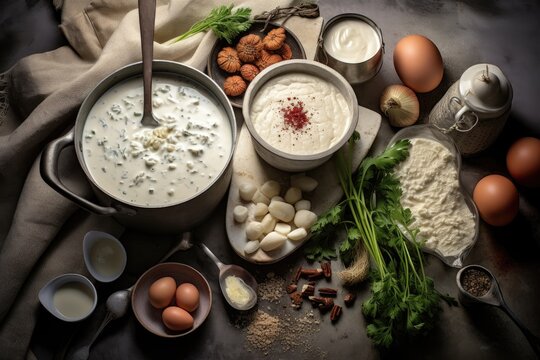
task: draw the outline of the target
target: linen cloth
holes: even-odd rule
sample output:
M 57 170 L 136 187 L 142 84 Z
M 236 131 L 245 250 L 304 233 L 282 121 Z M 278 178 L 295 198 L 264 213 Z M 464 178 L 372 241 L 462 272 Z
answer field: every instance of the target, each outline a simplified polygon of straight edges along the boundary
M 141 60 L 137 0 L 64 0 L 61 5 L 61 28 L 69 44 L 50 52 L 32 55 L 21 60 L 9 71 L 0 75 L 0 347 L 0 359 L 34 358 L 28 349 L 39 305 L 38 294 L 41 287 L 54 277 L 64 273 L 73 272 L 87 275 L 82 259 L 82 238 L 88 230 L 106 231 L 118 237 L 123 233 L 123 227 L 112 219 L 86 213 L 45 184 L 39 173 L 40 153 L 48 142 L 72 127 L 79 107 L 85 97 L 98 82 L 120 67 Z M 188 30 L 193 23 L 203 18 L 216 6 L 229 5 L 230 1 L 210 0 L 158 0 L 155 25 L 154 58 L 177 61 L 204 70 L 208 55 L 216 39 L 211 31 L 200 33 L 170 46 L 163 43 Z M 79 194 L 89 198 L 92 194 L 72 149 L 66 149 L 61 156 L 59 174 L 64 183 Z M 292 17 L 286 24 L 297 36 L 305 47 L 307 58 L 313 58 L 323 19 L 306 19 Z M 236 7 L 250 7 L 254 15 L 278 6 L 290 6 L 294 0 L 261 1 L 249 0 L 235 3 Z

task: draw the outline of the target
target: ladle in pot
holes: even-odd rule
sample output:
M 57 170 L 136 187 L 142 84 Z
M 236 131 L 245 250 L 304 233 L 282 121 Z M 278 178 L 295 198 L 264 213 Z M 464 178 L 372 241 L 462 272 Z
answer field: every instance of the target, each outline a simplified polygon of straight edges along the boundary
M 204 244 L 200 243 L 200 245 L 203 250 L 213 261 L 219 269 L 219 283 L 223 295 L 231 307 L 235 309 L 244 311 L 253 308 L 257 302 L 257 281 L 249 272 L 240 266 L 223 264 Z M 226 280 L 228 276 L 235 276 L 242 280 L 247 286 L 251 296 L 249 301 L 244 305 L 240 305 L 233 301 L 228 295 L 227 291 Z
M 156 7 L 156 0 L 138 0 L 139 21 L 141 38 L 142 59 L 143 65 L 143 115 L 141 120 L 142 126 L 155 127 L 160 126 L 158 121 L 154 116 L 152 108 L 152 77 L 153 55 L 153 45 Z
M 456 277 L 456 280 L 459 291 L 459 297 L 460 301 L 463 305 L 478 304 L 480 303 L 498 307 L 504 311 L 508 315 L 521 331 L 528 341 L 536 355 L 540 358 L 540 339 L 536 336 L 527 328 L 520 321 L 510 309 L 504 299 L 499 285 L 493 274 L 487 269 L 479 265 L 468 265 L 459 270 Z M 467 271 L 476 270 L 482 272 L 490 278 L 490 287 L 483 295 L 475 296 L 466 290 L 463 285 L 463 279 Z

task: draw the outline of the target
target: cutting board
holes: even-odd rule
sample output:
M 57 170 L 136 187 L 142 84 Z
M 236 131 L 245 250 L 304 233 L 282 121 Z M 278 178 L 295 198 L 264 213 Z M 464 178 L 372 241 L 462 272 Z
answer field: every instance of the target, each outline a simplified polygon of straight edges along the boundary
M 268 164 L 258 156 L 253 147 L 251 137 L 247 128 L 244 123 L 240 131 L 233 161 L 233 172 L 226 210 L 226 229 L 229 241 L 235 252 L 241 257 L 253 263 L 270 264 L 283 259 L 296 250 L 309 240 L 309 236 L 300 241 L 287 240 L 284 246 L 268 253 L 260 249 L 252 254 L 245 254 L 243 249 L 247 241 L 245 233 L 245 227 L 248 222 L 253 219 L 252 213 L 253 203 L 247 203 L 241 200 L 239 194 L 239 186 L 245 183 L 250 183 L 258 187 L 268 180 L 275 180 L 281 184 L 282 192 L 288 188 L 291 173 L 276 169 Z M 310 193 L 304 193 L 303 198 L 310 200 L 312 204 L 311 210 L 318 215 L 323 213 L 338 203 L 343 194 L 339 181 L 333 158 L 316 168 L 305 173 L 319 182 L 318 187 Z M 381 116 L 377 113 L 366 108 L 359 106 L 359 119 L 356 129 L 360 134 L 360 140 L 357 144 L 353 158 L 353 167 L 357 168 L 361 161 L 365 157 L 374 141 L 379 130 L 381 122 Z M 242 205 L 248 208 L 250 215 L 245 223 L 234 222 L 233 209 L 238 205 Z

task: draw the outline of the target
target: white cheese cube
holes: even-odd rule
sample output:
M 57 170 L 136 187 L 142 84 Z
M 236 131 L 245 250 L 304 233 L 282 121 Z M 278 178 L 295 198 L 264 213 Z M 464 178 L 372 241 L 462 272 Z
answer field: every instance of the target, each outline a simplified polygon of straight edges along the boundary
M 290 232 L 291 232 L 291 227 L 289 224 L 283 223 L 277 223 L 275 226 L 274 230 L 279 233 L 286 235 Z
M 271 198 L 280 194 L 280 185 L 277 181 L 273 180 L 268 180 L 270 181 L 266 181 L 261 187 L 260 190 L 264 195 L 270 199 Z
M 263 203 L 267 205 L 270 204 L 270 198 L 264 195 L 260 190 L 256 190 L 251 200 L 254 203 Z
M 253 184 L 248 183 L 244 183 L 239 186 L 239 192 L 240 198 L 244 201 L 251 201 L 257 189 L 256 188 Z
M 296 175 L 292 175 L 290 179 L 291 186 L 300 188 L 302 191 L 306 192 L 310 192 L 314 190 L 318 185 L 318 184 L 317 180 L 303 174 L 298 174 Z
M 265 215 L 261 222 L 262 228 L 263 230 L 263 234 L 267 234 L 273 231 L 277 221 L 276 220 L 272 215 L 268 213 L 268 214 Z
M 269 205 L 268 209 L 270 214 L 283 222 L 290 222 L 295 216 L 295 211 L 294 207 L 290 204 L 284 202 L 274 201 Z
M 254 208 L 253 213 L 254 216 L 258 218 L 262 217 L 268 213 L 268 205 L 264 203 L 257 203 Z
M 306 229 L 310 229 L 313 224 L 317 221 L 317 215 L 314 213 L 310 211 L 306 210 L 300 210 L 295 214 L 294 219 L 294 223 L 298 228 L 302 227 Z
M 285 235 L 279 233 L 274 231 L 266 235 L 260 242 L 260 248 L 265 251 L 271 251 L 280 248 L 285 242 L 287 238 Z
M 244 253 L 247 254 L 251 254 L 258 250 L 260 246 L 260 242 L 258 240 L 254 240 L 252 241 L 248 241 L 245 246 L 244 249 Z
M 263 228 L 261 222 L 252 221 L 247 224 L 246 229 L 246 235 L 247 239 L 251 240 L 255 240 L 259 238 L 263 233 Z
M 271 202 L 274 201 L 278 201 L 285 202 L 284 198 L 280 196 L 275 196 L 271 198 Z
M 245 222 L 248 216 L 248 210 L 246 207 L 239 205 L 233 209 L 233 217 L 236 222 L 241 223 Z
M 287 191 L 284 198 L 286 202 L 290 204 L 294 204 L 297 202 L 302 199 L 302 193 L 300 189 L 301 188 L 294 187 L 290 187 Z
M 311 210 L 311 202 L 308 200 L 302 199 L 294 204 L 295 209 L 296 211 L 305 210 Z
M 305 228 L 298 228 L 294 230 L 287 234 L 287 238 L 293 241 L 299 241 L 303 239 L 307 236 L 307 232 Z

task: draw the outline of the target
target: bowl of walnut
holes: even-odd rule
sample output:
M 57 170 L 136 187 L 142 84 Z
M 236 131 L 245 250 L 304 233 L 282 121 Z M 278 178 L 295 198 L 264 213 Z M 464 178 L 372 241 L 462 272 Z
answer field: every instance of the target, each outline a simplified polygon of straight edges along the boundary
M 250 82 L 263 70 L 269 66 L 279 62 L 294 59 L 306 59 L 305 52 L 297 37 L 284 26 L 273 23 L 268 23 L 265 28 L 265 21 L 255 21 L 247 31 L 241 34 L 230 44 L 224 40 L 218 40 L 215 44 L 208 59 L 207 70 L 208 74 L 225 92 L 234 107 L 241 108 L 245 91 Z

